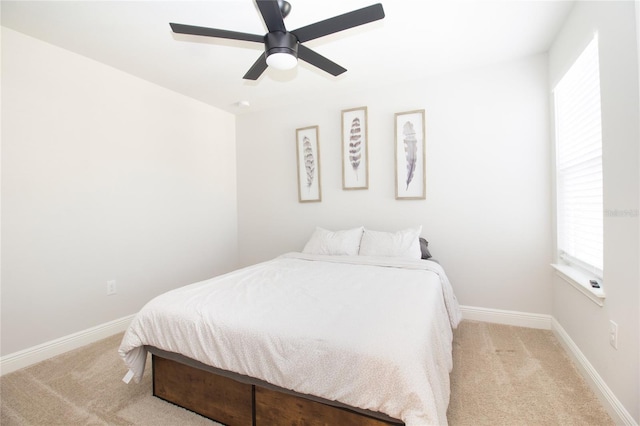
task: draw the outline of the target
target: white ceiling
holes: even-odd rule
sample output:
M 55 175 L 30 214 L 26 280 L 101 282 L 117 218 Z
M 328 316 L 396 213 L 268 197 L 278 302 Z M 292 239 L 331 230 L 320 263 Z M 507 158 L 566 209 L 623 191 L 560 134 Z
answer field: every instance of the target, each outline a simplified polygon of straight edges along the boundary
M 336 78 L 302 62 L 292 71 L 267 70 L 255 83 L 241 78 L 262 52 L 262 44 L 173 34 L 169 22 L 224 29 L 263 35 L 266 29 L 253 0 L 175 1 L 1 1 L 2 25 L 101 62 L 131 74 L 233 113 L 270 108 L 304 98 L 335 97 L 347 90 L 359 90 L 517 58 L 547 51 L 573 4 L 569 1 L 479 0 L 289 0 L 293 9 L 284 24 L 291 30 L 381 1 L 385 11 L 385 19 L 305 43 L 309 47 L 346 68 L 347 72 Z M 252 106 L 248 109 L 238 109 L 238 102 L 247 100 Z

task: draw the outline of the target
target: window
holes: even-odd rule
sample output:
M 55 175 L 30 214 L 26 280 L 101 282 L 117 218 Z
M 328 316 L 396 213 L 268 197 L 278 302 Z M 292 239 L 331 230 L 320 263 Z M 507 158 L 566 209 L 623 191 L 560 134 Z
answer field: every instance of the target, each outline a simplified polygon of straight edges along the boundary
M 602 143 L 598 41 L 597 34 L 553 90 L 555 110 L 556 153 L 557 225 L 557 242 L 560 259 L 565 263 L 603 279 L 603 190 L 602 167 Z

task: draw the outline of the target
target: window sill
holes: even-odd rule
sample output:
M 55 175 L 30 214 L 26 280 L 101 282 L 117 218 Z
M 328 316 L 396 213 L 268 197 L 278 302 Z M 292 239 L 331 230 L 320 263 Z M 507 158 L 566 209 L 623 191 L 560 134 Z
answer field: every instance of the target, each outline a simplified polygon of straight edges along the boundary
M 589 282 L 593 277 L 570 266 L 559 264 L 552 264 L 551 266 L 556 270 L 556 274 L 565 281 L 570 284 L 593 302 L 599 306 L 603 306 L 606 295 L 602 288 L 594 288 L 590 286 Z

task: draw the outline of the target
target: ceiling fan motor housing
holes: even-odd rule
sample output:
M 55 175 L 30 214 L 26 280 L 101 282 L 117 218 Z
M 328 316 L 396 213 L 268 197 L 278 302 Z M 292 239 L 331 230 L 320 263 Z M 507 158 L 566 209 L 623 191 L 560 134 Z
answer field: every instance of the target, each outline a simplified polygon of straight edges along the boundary
M 297 59 L 298 55 L 298 40 L 292 33 L 276 31 L 274 32 L 270 32 L 266 34 L 264 39 L 265 43 L 265 53 L 267 57 L 275 53 L 285 53 L 293 56 Z

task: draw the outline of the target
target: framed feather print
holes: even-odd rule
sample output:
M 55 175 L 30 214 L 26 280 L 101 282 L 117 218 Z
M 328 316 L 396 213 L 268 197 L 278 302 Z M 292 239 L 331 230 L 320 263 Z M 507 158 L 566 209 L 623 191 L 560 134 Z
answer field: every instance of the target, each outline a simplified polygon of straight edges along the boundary
M 426 199 L 426 180 L 425 165 L 426 161 L 425 148 L 425 118 L 424 110 L 395 113 L 395 156 L 396 168 L 395 173 L 396 199 Z
M 342 111 L 342 163 L 343 189 L 368 189 L 368 148 L 367 107 L 361 107 L 360 108 L 348 109 Z
M 298 193 L 300 202 L 317 202 L 321 201 L 320 166 L 319 141 L 319 126 L 311 126 L 296 130 L 296 146 L 297 160 L 298 182 Z

